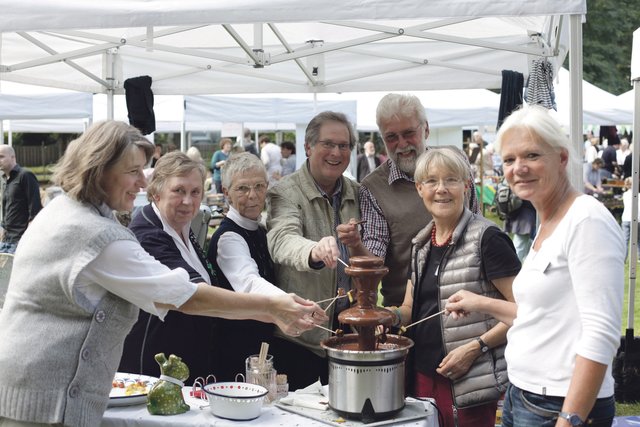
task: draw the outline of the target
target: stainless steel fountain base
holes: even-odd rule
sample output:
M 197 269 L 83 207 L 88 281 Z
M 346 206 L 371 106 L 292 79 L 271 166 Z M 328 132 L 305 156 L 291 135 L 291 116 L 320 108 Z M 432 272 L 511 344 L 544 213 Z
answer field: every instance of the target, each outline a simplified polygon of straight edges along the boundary
M 361 420 L 366 423 L 390 418 L 403 409 L 405 403 L 404 388 L 406 355 L 414 342 L 408 338 L 396 335 L 388 335 L 386 344 L 379 344 L 375 351 L 364 351 L 354 350 L 357 346 L 357 334 L 350 334 L 342 337 L 333 337 L 321 343 L 327 352 L 329 363 L 329 406 L 343 417 Z

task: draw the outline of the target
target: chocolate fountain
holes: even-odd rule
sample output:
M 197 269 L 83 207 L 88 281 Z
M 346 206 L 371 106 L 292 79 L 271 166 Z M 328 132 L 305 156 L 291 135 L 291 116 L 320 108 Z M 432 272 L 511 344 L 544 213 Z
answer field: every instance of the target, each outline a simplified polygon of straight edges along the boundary
M 388 273 L 388 268 L 384 266 L 382 258 L 361 256 L 350 258 L 350 266 L 345 268 L 345 272 L 353 278 L 356 302 L 355 306 L 341 312 L 338 317 L 340 322 L 351 325 L 358 333 L 332 337 L 322 342 L 322 346 L 327 352 L 329 363 L 329 406 L 343 417 L 361 420 L 366 423 L 391 417 L 404 408 L 405 357 L 414 342 L 408 338 L 397 335 L 376 334 L 377 326 L 382 324 L 385 328 L 394 324 L 396 317 L 394 313 L 377 306 L 377 288 L 381 278 Z

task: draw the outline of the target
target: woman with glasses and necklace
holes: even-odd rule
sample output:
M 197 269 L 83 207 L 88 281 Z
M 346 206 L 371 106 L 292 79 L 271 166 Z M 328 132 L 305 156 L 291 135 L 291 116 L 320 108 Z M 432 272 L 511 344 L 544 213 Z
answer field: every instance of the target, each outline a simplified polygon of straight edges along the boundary
M 268 295 L 284 295 L 284 291 L 273 284 L 275 280 L 274 266 L 268 250 L 265 227 L 261 222 L 261 215 L 264 208 L 268 184 L 267 170 L 259 158 L 250 153 L 245 152 L 231 155 L 222 169 L 222 186 L 225 197 L 229 204 L 229 211 L 213 235 L 209 246 L 207 258 L 214 267 L 218 286 L 238 292 Z M 274 329 L 270 324 L 249 320 L 229 322 L 222 320 L 216 325 L 213 340 L 217 346 L 225 346 L 225 351 L 216 352 L 213 362 L 214 372 L 218 381 L 232 381 L 238 372 L 244 372 L 245 367 L 244 362 L 247 357 L 259 352 L 261 342 L 271 342 Z
M 510 239 L 492 222 L 465 208 L 465 192 L 475 190 L 468 187 L 469 169 L 461 151 L 451 148 L 431 148 L 419 157 L 415 173 L 416 188 L 433 220 L 412 239 L 411 275 L 402 305 L 392 309 L 400 320 L 396 326 L 406 325 L 440 312 L 451 295 L 462 288 L 489 296 L 514 301 L 510 286 L 521 265 Z M 506 364 L 503 356 L 507 326 L 490 316 L 478 314 L 461 323 L 442 315 L 412 327 L 408 331 L 415 343 L 409 363 L 410 379 L 415 381 L 413 395 L 434 397 L 444 420 L 443 427 L 494 427 L 497 403 L 507 384 Z

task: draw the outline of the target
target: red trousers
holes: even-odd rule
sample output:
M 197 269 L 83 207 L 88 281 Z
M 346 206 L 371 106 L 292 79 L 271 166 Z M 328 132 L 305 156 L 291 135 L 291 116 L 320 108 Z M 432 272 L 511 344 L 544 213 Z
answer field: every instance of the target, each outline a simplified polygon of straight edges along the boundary
M 458 408 L 457 413 L 458 424 L 454 424 L 453 409 L 453 400 L 450 380 L 436 373 L 434 377 L 430 377 L 418 372 L 417 371 L 415 379 L 415 396 L 420 397 L 427 397 L 434 398 L 444 420 L 444 425 L 439 427 L 494 427 L 496 418 L 497 402 L 493 402 L 477 406 L 466 408 Z

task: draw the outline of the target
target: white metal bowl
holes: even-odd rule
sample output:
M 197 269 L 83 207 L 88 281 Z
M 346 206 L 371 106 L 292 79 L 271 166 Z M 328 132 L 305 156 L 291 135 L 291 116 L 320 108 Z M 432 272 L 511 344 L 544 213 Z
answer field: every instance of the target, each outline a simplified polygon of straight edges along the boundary
M 204 385 L 204 390 L 207 395 L 211 411 L 216 416 L 222 418 L 239 421 L 251 420 L 257 418 L 260 414 L 263 401 L 268 392 L 266 388 L 262 386 L 244 382 L 223 382 Z

